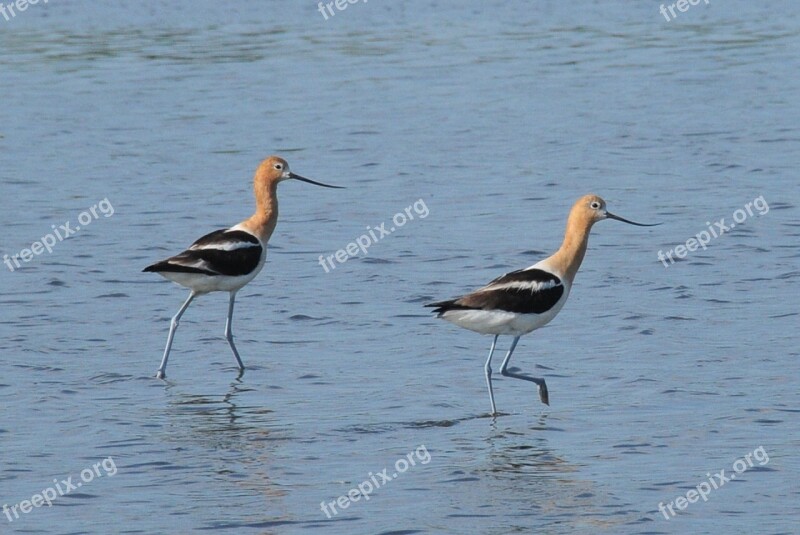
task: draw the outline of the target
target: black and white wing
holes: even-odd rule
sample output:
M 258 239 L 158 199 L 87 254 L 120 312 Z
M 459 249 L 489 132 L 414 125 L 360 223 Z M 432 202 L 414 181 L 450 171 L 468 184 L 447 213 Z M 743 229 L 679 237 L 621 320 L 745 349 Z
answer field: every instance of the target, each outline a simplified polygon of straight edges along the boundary
M 177 272 L 202 274 L 212 276 L 240 276 L 249 274 L 257 268 L 261 260 L 263 248 L 259 240 L 253 235 L 245 231 L 225 229 L 212 232 L 195 241 L 188 249 L 177 255 L 156 263 L 147 267 L 142 271 L 149 272 Z
M 449 310 L 468 309 L 489 311 L 494 310 L 523 314 L 540 314 L 552 309 L 566 291 L 562 280 L 552 273 L 536 268 L 527 268 L 502 275 L 481 289 L 456 299 L 429 304 L 425 307 L 433 307 L 435 312 L 440 316 Z

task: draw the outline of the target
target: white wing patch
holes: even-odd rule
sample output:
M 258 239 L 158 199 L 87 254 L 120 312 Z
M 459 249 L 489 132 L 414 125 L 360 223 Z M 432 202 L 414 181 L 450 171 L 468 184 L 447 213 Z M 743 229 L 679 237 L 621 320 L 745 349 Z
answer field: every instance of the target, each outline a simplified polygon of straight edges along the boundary
M 262 247 L 257 243 L 226 239 L 227 240 L 193 245 L 188 250 L 209 250 L 232 251 L 242 249 L 257 247 Z
M 174 257 L 168 260 L 169 264 L 205 270 L 215 272 L 217 271 L 206 261 L 202 259 L 185 256 L 184 257 L 178 258 Z
M 562 284 L 560 281 L 552 280 L 542 282 L 536 281 L 517 281 L 492 285 L 483 288 L 478 291 L 505 290 L 520 290 L 529 291 L 533 293 L 550 289 Z

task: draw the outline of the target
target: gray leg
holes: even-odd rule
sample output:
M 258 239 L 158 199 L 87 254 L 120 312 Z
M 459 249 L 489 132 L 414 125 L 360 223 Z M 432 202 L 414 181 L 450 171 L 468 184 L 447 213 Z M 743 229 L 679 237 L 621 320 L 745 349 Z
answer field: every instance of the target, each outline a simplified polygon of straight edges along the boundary
M 511 356 L 518 342 L 520 337 L 515 337 L 507 354 L 502 362 L 500 372 L 504 376 L 525 380 L 537 384 L 540 397 L 541 400 L 544 404 L 549 405 L 549 395 L 545 381 L 543 378 L 537 378 L 506 370 Z
M 233 340 L 232 329 L 232 319 L 236 292 L 231 292 L 230 295 L 228 313 L 225 330 L 225 337 L 229 344 L 237 361 L 240 371 L 245 369 L 238 352 Z
M 492 374 L 491 361 L 498 337 L 498 335 L 495 335 L 490 350 L 488 358 L 485 365 L 485 375 L 489 393 L 492 413 L 493 416 L 497 414 L 493 393 L 491 378 Z
M 177 313 L 172 319 L 165 349 L 161 364 L 157 370 L 156 377 L 162 379 L 165 377 L 165 372 L 175 332 L 178 326 L 181 317 L 192 301 L 197 295 L 192 291 L 189 296 Z

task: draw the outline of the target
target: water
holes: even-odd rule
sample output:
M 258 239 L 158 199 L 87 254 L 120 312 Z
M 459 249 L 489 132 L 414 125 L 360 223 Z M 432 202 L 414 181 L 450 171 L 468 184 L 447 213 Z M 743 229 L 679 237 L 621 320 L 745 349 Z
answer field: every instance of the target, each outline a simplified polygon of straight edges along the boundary
M 81 230 L 13 271 L 0 268 L 0 408 L 0 500 L 10 507 L 88 468 L 84 486 L 10 521 L 0 515 L 1 533 L 483 533 L 796 533 L 800 513 L 798 407 L 798 193 L 800 17 L 790 1 L 701 3 L 667 23 L 655 4 L 612 1 L 575 4 L 513 1 L 492 5 L 420 1 L 355 3 L 326 21 L 313 2 L 228 4 L 182 0 L 151 5 L 62 0 L 33 5 L 8 22 L 0 17 L 0 215 L 3 254 L 13 255 L 107 198 L 114 215 L 86 214 Z M 529 265 L 558 246 L 571 202 L 590 190 L 606 197 L 611 211 L 638 221 L 666 223 L 649 230 L 611 221 L 599 223 L 567 306 L 551 325 L 522 339 L 512 363 L 547 377 L 552 406 L 541 406 L 532 384 L 498 379 L 494 387 L 501 418 L 489 419 L 482 367 L 490 340 L 434 319 L 420 305 L 469 291 L 503 272 Z M 190 307 L 178 332 L 166 383 L 153 379 L 171 317 L 186 293 L 141 268 L 180 250 L 201 234 L 240 221 L 252 212 L 251 175 L 261 157 L 274 152 L 285 155 L 298 173 L 349 189 L 327 190 L 298 182 L 280 185 L 281 216 L 264 272 L 239 294 L 234 331 L 248 371 L 238 379 L 223 334 L 226 296 L 205 296 Z M 770 208 L 665 269 L 656 253 L 668 251 L 761 196 Z M 318 262 L 421 199 L 430 210 L 327 274 Z M 770 461 L 758 463 L 667 522 L 657 508 L 677 499 L 762 446 Z M 410 454 L 416 464 L 328 520 L 319 503 L 333 501 Z

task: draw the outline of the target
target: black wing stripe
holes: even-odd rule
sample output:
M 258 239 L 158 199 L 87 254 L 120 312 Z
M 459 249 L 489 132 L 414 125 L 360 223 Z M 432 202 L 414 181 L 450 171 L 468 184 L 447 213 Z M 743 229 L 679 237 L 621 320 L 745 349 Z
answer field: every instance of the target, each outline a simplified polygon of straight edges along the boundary
M 203 274 L 213 276 L 218 275 L 218 273 L 205 269 L 170 263 L 168 259 L 151 265 L 144 268 L 143 272 L 175 272 L 190 273 Z
M 564 292 L 564 286 L 560 284 L 533 292 L 528 289 L 518 288 L 505 288 L 490 290 L 483 290 L 463 297 L 457 300 L 451 308 L 461 308 L 487 310 L 496 310 L 524 314 L 541 314 L 551 309 L 561 298 Z
M 262 247 L 256 246 L 229 251 L 213 249 L 204 249 L 187 251 L 176 257 L 176 260 L 184 260 L 188 263 L 192 263 L 200 260 L 218 275 L 231 276 L 237 276 L 246 275 L 252 272 L 260 262 Z
M 202 274 L 212 276 L 240 276 L 249 274 L 256 269 L 261 259 L 263 248 L 256 237 L 246 232 L 239 230 L 229 230 L 225 229 L 212 232 L 196 240 L 189 249 L 177 255 L 146 267 L 143 271 L 148 272 L 174 272 Z
M 494 280 L 487 286 L 477 291 L 457 299 L 428 304 L 426 307 L 433 307 L 435 312 L 440 316 L 444 313 L 451 310 L 494 310 L 525 314 L 540 314 L 549 310 L 561 299 L 565 290 L 561 279 L 551 273 L 538 269 L 526 269 L 508 273 Z
M 222 244 L 240 241 L 244 244 L 249 244 L 260 245 L 258 239 L 253 235 L 241 230 L 231 230 L 225 229 L 212 232 L 200 238 L 193 243 L 191 247 L 197 246 L 204 247 L 212 246 L 216 244 Z
M 561 283 L 560 279 L 552 273 L 539 269 L 534 268 L 532 269 L 523 269 L 504 274 L 490 282 L 485 288 L 501 284 L 517 282 Z

